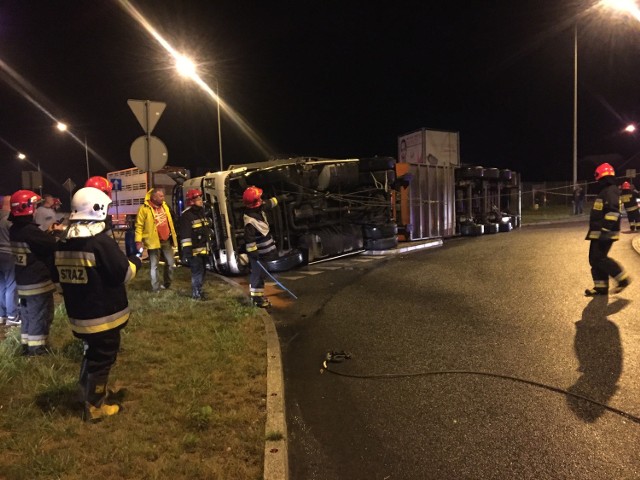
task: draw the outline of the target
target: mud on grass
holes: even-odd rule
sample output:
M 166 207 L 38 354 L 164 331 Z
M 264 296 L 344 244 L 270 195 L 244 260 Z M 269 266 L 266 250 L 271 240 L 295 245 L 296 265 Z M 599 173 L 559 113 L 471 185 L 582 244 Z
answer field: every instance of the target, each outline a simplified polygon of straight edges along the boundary
M 128 325 L 122 333 L 122 348 L 108 384 L 123 405 L 122 413 L 97 424 L 86 424 L 81 421 L 82 408 L 77 396 L 76 385 L 83 345 L 70 334 L 63 303 L 58 300 L 50 337 L 53 355 L 27 359 L 20 356 L 19 329 L 2 327 L 5 336 L 0 347 L 0 478 L 15 479 L 63 478 L 138 479 L 194 478 L 201 479 L 262 479 L 265 434 L 266 346 L 261 312 L 248 305 L 241 293 L 222 280 L 209 275 L 205 287 L 208 300 L 202 303 L 190 299 L 190 275 L 185 269 L 177 269 L 171 290 L 156 294 L 151 293 L 148 268 L 144 267 L 128 288 L 132 314 Z

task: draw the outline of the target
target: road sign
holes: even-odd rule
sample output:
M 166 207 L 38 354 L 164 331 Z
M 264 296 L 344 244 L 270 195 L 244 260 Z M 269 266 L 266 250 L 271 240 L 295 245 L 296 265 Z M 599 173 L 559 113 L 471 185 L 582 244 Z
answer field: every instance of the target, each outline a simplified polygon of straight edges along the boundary
M 42 188 L 42 177 L 41 172 L 35 171 L 22 171 L 22 189 L 34 190 Z
M 122 189 L 122 180 L 118 178 L 114 178 L 110 179 L 110 181 L 112 184 L 112 190 L 117 191 L 121 191 Z
M 68 191 L 70 193 L 72 192 L 76 185 L 70 178 L 66 178 L 68 179 L 63 183 L 63 185 Z
M 151 134 L 164 110 L 166 107 L 166 103 L 162 102 L 154 102 L 146 100 L 147 101 L 129 99 L 127 102 L 130 108 L 139 122 L 145 133 Z
M 140 136 L 132 144 L 130 150 L 131 159 L 135 166 L 145 172 L 155 172 L 161 169 L 166 165 L 168 158 L 168 152 L 166 146 L 159 138 L 152 136 Z

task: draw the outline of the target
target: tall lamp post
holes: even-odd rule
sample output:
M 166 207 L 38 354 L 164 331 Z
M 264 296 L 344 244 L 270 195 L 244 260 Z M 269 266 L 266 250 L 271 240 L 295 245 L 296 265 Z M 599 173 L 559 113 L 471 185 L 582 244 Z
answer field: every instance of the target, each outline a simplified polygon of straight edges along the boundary
M 577 111 L 577 107 L 578 103 L 577 99 L 578 91 L 577 84 L 578 74 L 578 53 L 577 30 L 577 20 L 574 24 L 574 83 L 573 88 L 574 92 L 573 105 L 573 160 L 572 181 L 574 190 L 577 186 Z
M 197 72 L 196 66 L 192 60 L 183 55 L 174 55 L 176 61 L 175 68 L 181 76 L 190 78 L 211 95 L 216 97 L 215 98 L 217 109 L 217 125 L 218 135 L 219 157 L 220 172 L 223 170 L 222 140 L 221 133 L 221 122 L 220 107 L 219 86 L 217 78 L 215 95 L 200 77 Z
M 84 142 L 85 155 L 86 165 L 87 179 L 90 178 L 89 159 L 88 145 L 86 135 L 84 137 Z M 62 132 L 68 131 L 68 126 L 62 122 L 58 122 L 56 126 L 57 129 Z M 78 141 L 78 140 L 73 133 L 69 132 L 72 137 Z
M 216 93 L 217 119 L 218 141 L 219 149 L 219 153 L 220 171 L 224 170 L 223 169 L 223 161 L 222 148 L 221 125 L 220 107 L 219 94 L 219 88 L 218 81 L 216 78 Z

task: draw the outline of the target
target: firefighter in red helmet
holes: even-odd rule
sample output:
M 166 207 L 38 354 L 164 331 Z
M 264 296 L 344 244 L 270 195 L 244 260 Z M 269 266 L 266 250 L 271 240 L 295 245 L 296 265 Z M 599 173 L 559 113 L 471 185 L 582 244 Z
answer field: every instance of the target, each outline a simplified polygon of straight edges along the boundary
M 586 296 L 605 295 L 609 294 L 609 276 L 617 282 L 616 288 L 611 289 L 612 293 L 619 293 L 631 283 L 628 275 L 617 262 L 608 256 L 613 243 L 619 239 L 620 223 L 620 191 L 616 184 L 614 168 L 609 164 L 604 162 L 595 169 L 595 177 L 599 190 L 590 214 L 589 229 L 586 239 L 590 240 L 589 259 L 594 286 L 584 291 Z
M 252 302 L 256 307 L 265 308 L 270 307 L 270 302 L 264 295 L 264 272 L 258 263 L 261 259 L 267 259 L 273 256 L 277 256 L 277 247 L 271 234 L 265 211 L 270 210 L 277 206 L 280 201 L 285 201 L 288 195 L 283 195 L 269 199 L 265 202 L 262 198 L 263 190 L 254 186 L 250 186 L 243 192 L 243 202 L 245 209 L 243 218 L 244 222 L 244 234 L 245 246 L 250 262 L 250 294 Z
M 84 187 L 91 187 L 96 188 L 100 190 L 106 194 L 111 198 L 112 186 L 111 182 L 107 178 L 100 176 L 93 176 L 88 179 L 85 183 Z
M 52 280 L 52 274 L 54 266 L 54 254 L 56 246 L 56 238 L 40 229 L 34 221 L 35 206 L 43 199 L 31 190 L 19 190 L 12 195 L 10 202 L 11 213 L 9 219 L 12 223 L 9 232 L 12 252 L 15 257 L 15 271 L 21 318 L 21 342 L 24 355 L 30 356 L 45 355 L 49 353 L 47 346 L 50 327 L 54 317 L 54 301 L 53 294 L 56 288 Z
M 190 267 L 191 271 L 192 295 L 193 300 L 205 300 L 205 295 L 203 289 L 204 278 L 206 270 L 206 265 L 211 253 L 212 234 L 209 221 L 205 214 L 202 191 L 198 189 L 190 189 L 185 196 L 187 207 L 181 214 L 178 225 L 178 234 L 180 241 L 182 263 Z
M 620 200 L 624 206 L 627 216 L 631 232 L 635 232 L 640 225 L 640 212 L 638 204 L 638 192 L 635 188 L 629 181 L 625 181 L 621 186 L 621 191 Z

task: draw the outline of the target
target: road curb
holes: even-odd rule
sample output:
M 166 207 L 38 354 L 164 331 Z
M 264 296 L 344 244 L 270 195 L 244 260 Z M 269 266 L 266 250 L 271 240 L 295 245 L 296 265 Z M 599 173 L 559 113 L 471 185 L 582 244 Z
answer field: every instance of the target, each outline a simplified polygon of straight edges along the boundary
M 636 236 L 635 235 L 631 242 L 632 246 L 632 247 L 636 252 L 636 253 L 640 254 L 640 237 Z
M 443 240 L 439 238 L 436 239 L 412 242 L 400 242 L 397 247 L 387 250 L 367 250 L 361 253 L 361 255 L 373 256 L 377 256 L 399 254 L 429 248 L 439 247 L 443 245 Z
M 267 414 L 265 428 L 264 473 L 264 480 L 288 480 L 288 472 L 287 428 L 286 423 L 284 395 L 284 386 L 281 353 L 277 332 L 273 321 L 269 314 L 264 313 L 263 316 L 267 341 L 267 395 L 266 402 Z
M 288 480 L 288 460 L 287 431 L 285 409 L 284 382 L 280 344 L 273 319 L 266 311 L 259 309 L 256 313 L 262 317 L 265 329 L 266 343 L 267 368 L 266 372 L 267 380 L 264 462 L 263 480 Z M 240 284 L 229 278 L 218 274 L 213 274 L 218 278 L 239 289 L 246 296 Z

